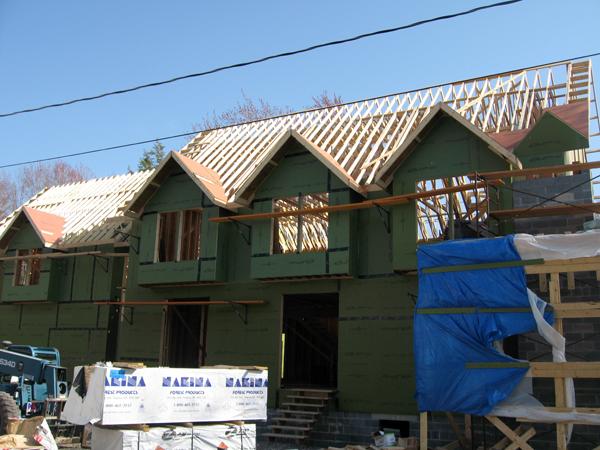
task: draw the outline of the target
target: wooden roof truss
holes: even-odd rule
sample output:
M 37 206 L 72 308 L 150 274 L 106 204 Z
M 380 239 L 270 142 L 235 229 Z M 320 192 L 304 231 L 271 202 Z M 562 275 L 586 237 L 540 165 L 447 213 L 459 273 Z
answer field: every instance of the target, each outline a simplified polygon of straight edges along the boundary
M 451 226 L 450 211 L 455 222 L 466 222 L 477 225 L 487 221 L 489 207 L 488 186 L 478 185 L 468 189 L 416 199 L 417 219 L 417 241 L 419 242 L 443 239 L 448 227 Z M 419 181 L 416 186 L 416 193 L 440 190 L 456 186 L 465 186 L 472 184 L 472 180 L 466 176 Z
M 586 60 L 537 67 L 484 77 L 331 107 L 300 112 L 258 121 L 200 132 L 181 150 L 184 154 L 217 173 L 230 200 L 235 198 L 236 191 L 250 179 L 263 158 L 286 132 L 293 130 L 321 151 L 326 153 L 339 164 L 348 177 L 367 190 L 378 190 L 374 183 L 382 165 L 408 137 L 435 105 L 444 103 L 456 111 L 485 133 L 522 130 L 532 126 L 546 108 L 590 100 L 591 62 Z

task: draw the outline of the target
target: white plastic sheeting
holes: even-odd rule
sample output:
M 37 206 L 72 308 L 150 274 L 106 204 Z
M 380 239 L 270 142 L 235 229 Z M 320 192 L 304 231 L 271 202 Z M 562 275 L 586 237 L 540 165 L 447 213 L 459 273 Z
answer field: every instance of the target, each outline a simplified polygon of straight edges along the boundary
M 600 230 L 594 230 L 581 233 L 571 234 L 534 236 L 526 234 L 516 234 L 514 240 L 515 246 L 523 260 L 542 258 L 546 261 L 600 256 Z M 491 415 L 504 417 L 527 418 L 532 421 L 541 422 L 574 421 L 592 424 L 600 424 L 600 415 L 574 412 L 559 412 L 549 411 L 536 399 L 532 395 L 531 378 L 526 377 L 509 397 L 492 411 Z M 528 289 L 529 302 L 537 325 L 537 331 L 552 348 L 553 362 L 566 362 L 565 349 L 565 338 L 543 319 L 544 310 L 547 304 L 534 293 Z M 575 399 L 573 379 L 566 379 L 566 407 L 575 408 Z M 572 431 L 572 424 L 568 428 L 569 439 Z
M 514 238 L 514 242 L 518 252 L 523 260 L 536 259 L 542 258 L 546 260 L 567 259 L 600 256 L 600 230 L 592 230 L 590 231 L 572 234 L 563 234 L 541 235 L 535 236 L 527 234 L 516 234 Z

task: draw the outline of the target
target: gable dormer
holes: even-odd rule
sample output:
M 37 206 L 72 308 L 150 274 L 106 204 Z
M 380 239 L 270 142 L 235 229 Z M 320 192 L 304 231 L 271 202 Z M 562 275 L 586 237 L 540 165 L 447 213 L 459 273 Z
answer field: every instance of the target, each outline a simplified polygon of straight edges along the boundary
M 251 255 L 251 277 L 257 279 L 271 279 L 313 276 L 351 276 L 354 271 L 356 244 L 351 236 L 356 232 L 354 212 L 337 212 L 333 215 L 325 211 L 314 214 L 290 215 L 252 222 Z M 321 208 L 353 202 L 361 197 L 360 187 L 346 173 L 334 158 L 293 130 L 284 132 L 239 191 L 236 198 L 251 202 L 252 213 L 290 212 L 310 208 Z
M 59 294 L 60 261 L 53 261 L 43 256 L 52 252 L 51 247 L 59 241 L 63 233 L 64 221 L 62 217 L 25 206 L 18 211 L 5 227 L 0 239 L 0 248 L 4 253 L 2 285 L 0 297 L 4 301 L 43 301 L 56 300 Z
M 471 183 L 475 181 L 469 174 L 522 167 L 519 159 L 459 114 L 444 105 L 437 105 L 423 120 L 399 148 L 395 149 L 378 174 L 377 182 L 382 187 L 390 187 L 394 195 L 441 189 Z M 484 187 L 456 193 L 446 193 L 396 206 L 392 211 L 393 264 L 396 271 L 414 270 L 416 266 L 416 244 L 443 239 L 448 227 L 454 226 L 452 220 L 486 222 L 488 208 L 502 209 L 502 205 L 506 207 L 511 198 L 498 190 L 492 203 Z M 449 210 L 454 211 L 454 218 L 450 220 Z
M 223 251 L 224 237 L 219 231 L 218 224 L 212 223 L 207 219 L 222 215 L 226 209 L 233 209 L 232 205 L 228 204 L 218 176 L 215 172 L 178 153 L 171 152 L 160 164 L 128 205 L 127 209 L 140 219 L 140 235 L 137 282 L 141 285 L 196 284 L 215 282 L 223 280 L 225 276 L 225 267 Z

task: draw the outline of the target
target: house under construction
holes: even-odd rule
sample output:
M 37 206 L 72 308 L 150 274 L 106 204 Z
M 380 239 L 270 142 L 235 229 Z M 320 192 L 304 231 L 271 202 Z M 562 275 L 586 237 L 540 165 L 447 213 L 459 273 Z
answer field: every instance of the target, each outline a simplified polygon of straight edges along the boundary
M 179 152 L 170 153 L 156 169 L 49 188 L 36 195 L 0 224 L 0 247 L 3 275 L 0 287 L 0 338 L 22 343 L 60 348 L 66 367 L 106 360 L 133 361 L 177 367 L 223 364 L 269 366 L 269 406 L 274 409 L 271 433 L 325 440 L 334 435 L 354 442 L 385 423 L 411 427 L 417 416 L 413 354 L 413 311 L 418 293 L 416 247 L 443 240 L 500 236 L 516 232 L 539 233 L 577 232 L 600 208 L 594 201 L 590 171 L 600 164 L 588 161 L 590 139 L 600 131 L 590 60 L 540 66 L 200 132 Z M 325 417 L 335 417 L 335 430 Z

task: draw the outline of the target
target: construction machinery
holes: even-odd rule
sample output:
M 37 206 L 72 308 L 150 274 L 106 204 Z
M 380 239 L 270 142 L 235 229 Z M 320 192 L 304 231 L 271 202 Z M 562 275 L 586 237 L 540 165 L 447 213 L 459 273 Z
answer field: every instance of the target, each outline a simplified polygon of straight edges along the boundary
M 39 415 L 51 415 L 58 416 L 68 392 L 66 369 L 60 366 L 60 352 L 55 348 L 24 345 L 14 345 L 9 342 L 5 341 L 0 344 L 0 435 L 4 434 L 9 419 Z

